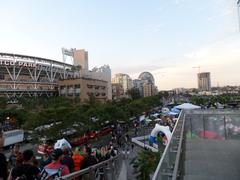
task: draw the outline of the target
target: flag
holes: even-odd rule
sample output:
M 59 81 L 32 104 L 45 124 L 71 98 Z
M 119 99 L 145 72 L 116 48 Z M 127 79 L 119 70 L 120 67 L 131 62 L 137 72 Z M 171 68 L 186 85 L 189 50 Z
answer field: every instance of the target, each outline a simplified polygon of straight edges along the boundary
M 238 0 L 237 5 L 239 5 L 240 7 L 240 0 Z

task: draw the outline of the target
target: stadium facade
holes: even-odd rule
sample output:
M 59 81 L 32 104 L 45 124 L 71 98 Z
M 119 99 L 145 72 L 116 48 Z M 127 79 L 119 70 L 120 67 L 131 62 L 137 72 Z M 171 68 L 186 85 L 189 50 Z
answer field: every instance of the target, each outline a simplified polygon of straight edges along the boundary
M 0 53 L 0 97 L 6 97 L 10 98 L 15 97 L 22 97 L 26 96 L 30 97 L 43 96 L 52 96 L 58 94 L 58 83 L 57 83 L 59 79 L 68 79 L 74 77 L 73 65 L 53 60 L 37 57 L 24 55 L 5 53 Z

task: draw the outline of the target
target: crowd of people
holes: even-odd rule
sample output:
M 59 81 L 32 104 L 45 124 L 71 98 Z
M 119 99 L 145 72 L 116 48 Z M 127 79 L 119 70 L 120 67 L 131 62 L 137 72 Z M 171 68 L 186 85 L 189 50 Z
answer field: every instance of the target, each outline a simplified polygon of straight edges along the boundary
M 53 179 L 56 177 L 64 176 L 71 173 L 87 168 L 100 162 L 110 159 L 118 154 L 118 148 L 114 147 L 111 141 L 108 145 L 100 147 L 95 147 L 90 145 L 86 145 L 82 147 L 77 147 L 73 149 L 67 147 L 54 149 L 53 151 L 48 153 L 44 153 L 40 159 L 35 157 L 33 151 L 29 149 L 22 152 L 20 150 L 20 146 L 17 144 L 14 145 L 12 152 L 8 159 L 8 161 L 3 153 L 0 153 L 0 180 L 12 180 L 16 179 L 20 180 L 27 179 L 25 180 L 40 179 Z M 0 134 L 0 147 L 4 146 L 3 145 L 3 138 Z
M 51 152 L 47 151 L 42 154 L 40 158 L 35 156 L 33 151 L 29 149 L 22 152 L 20 150 L 20 145 L 16 143 L 12 149 L 11 155 L 7 159 L 3 153 L 0 153 L 0 180 L 4 180 L 7 179 L 11 180 L 18 179 L 49 179 L 49 176 L 53 177 L 57 177 L 64 176 L 71 173 L 84 169 L 101 162 L 109 159 L 117 155 L 120 151 L 125 154 L 125 158 L 128 158 L 128 154 L 134 149 L 134 145 L 131 141 L 129 127 L 125 124 L 118 124 L 114 129 L 114 130 L 111 134 L 111 138 L 107 145 L 98 147 L 90 145 L 90 144 L 72 149 L 73 148 L 59 148 L 55 149 Z M 133 122 L 133 129 L 134 131 L 138 130 L 141 126 Z M 0 134 L 0 150 L 3 143 L 3 139 Z M 170 121 L 166 120 L 166 123 L 170 123 Z

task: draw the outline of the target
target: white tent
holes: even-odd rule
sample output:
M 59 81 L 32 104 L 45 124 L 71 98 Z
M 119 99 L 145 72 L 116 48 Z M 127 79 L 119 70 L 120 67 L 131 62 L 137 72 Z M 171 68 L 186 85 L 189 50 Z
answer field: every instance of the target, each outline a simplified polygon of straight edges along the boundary
M 194 105 L 190 103 L 183 103 L 183 104 L 176 106 L 173 108 L 182 109 L 199 109 L 202 107 L 195 105 Z
M 169 109 L 165 107 L 166 108 L 162 108 L 162 113 L 167 113 L 171 111 Z

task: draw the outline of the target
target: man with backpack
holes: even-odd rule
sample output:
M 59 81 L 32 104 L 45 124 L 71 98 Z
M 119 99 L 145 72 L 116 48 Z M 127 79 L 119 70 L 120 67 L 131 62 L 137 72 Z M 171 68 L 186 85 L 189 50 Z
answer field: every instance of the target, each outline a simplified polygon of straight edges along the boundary
M 36 167 L 32 165 L 32 161 L 34 157 L 33 151 L 31 150 L 25 150 L 23 153 L 23 163 L 13 168 L 9 176 L 8 180 L 18 179 L 25 180 L 31 180 L 39 178 L 40 174 L 40 170 Z
M 70 173 L 68 168 L 67 166 L 62 164 L 61 162 L 63 158 L 63 151 L 60 149 L 56 149 L 52 152 L 51 157 L 52 155 L 52 162 L 43 168 L 42 172 L 41 173 L 41 178 L 42 180 L 49 179 L 54 179 L 59 177 L 64 176 Z

